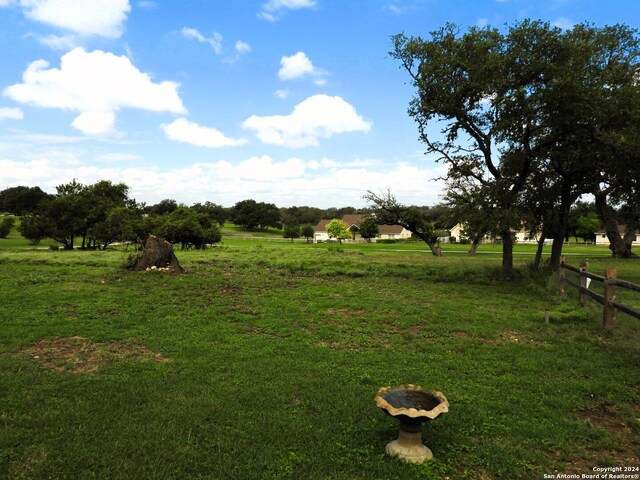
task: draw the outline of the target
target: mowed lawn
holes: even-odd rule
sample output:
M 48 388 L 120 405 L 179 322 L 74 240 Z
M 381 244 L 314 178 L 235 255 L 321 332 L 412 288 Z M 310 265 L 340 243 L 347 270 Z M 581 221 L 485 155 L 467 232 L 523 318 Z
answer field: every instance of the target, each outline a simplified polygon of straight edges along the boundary
M 578 306 L 576 292 L 566 288 L 562 294 L 553 274 L 533 275 L 527 267 L 532 255 L 516 255 L 519 279 L 509 282 L 501 280 L 499 248 L 487 247 L 473 258 L 458 250 L 434 259 L 420 244 L 340 246 L 234 240 L 204 251 L 176 251 L 186 273 L 128 272 L 120 267 L 131 252 L 116 250 L 97 252 L 34 250 L 9 239 L 0 248 L 0 478 L 215 479 L 534 479 L 556 473 L 593 473 L 593 467 L 640 466 L 640 321 L 620 313 L 614 332 L 602 331 L 600 305 Z M 423 427 L 423 437 L 436 459 L 417 467 L 385 456 L 384 445 L 397 436 L 398 422 L 377 409 L 373 399 L 379 387 L 411 383 L 444 392 L 451 410 Z M 612 260 L 605 249 L 581 246 L 569 260 L 574 264 L 589 256 L 590 270 L 601 274 L 605 267 L 618 267 L 618 277 L 640 283 L 640 261 Z M 640 308 L 640 301 L 629 294 L 628 303 Z

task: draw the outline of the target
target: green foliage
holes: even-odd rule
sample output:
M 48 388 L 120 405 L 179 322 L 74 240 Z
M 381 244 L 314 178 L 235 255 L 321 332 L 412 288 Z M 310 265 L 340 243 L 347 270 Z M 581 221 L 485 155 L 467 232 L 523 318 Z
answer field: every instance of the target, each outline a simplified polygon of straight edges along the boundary
M 15 222 L 15 221 L 14 217 L 4 217 L 0 219 L 0 238 L 4 239 L 8 236 L 14 226 Z
M 600 229 L 601 223 L 600 218 L 596 212 L 591 212 L 586 215 L 580 216 L 577 221 L 576 230 L 576 234 L 584 239 L 588 239 L 595 242 L 596 232 Z
M 409 113 L 418 123 L 421 141 L 447 166 L 447 201 L 453 205 L 458 222 L 468 224 L 468 234 L 472 241 L 488 232 L 501 234 L 503 241 L 503 269 L 506 277 L 512 274 L 512 244 L 509 233 L 527 222 L 530 229 L 555 240 L 551 263 L 557 266 L 569 223 L 569 208 L 581 194 L 594 194 L 600 215 L 607 225 L 614 251 L 619 255 L 630 254 L 628 246 L 619 237 L 616 224 L 623 218 L 609 206 L 618 203 L 631 207 L 631 221 L 640 227 L 640 211 L 635 206 L 640 198 L 637 152 L 640 145 L 640 89 L 636 78 L 640 62 L 640 38 L 637 31 L 625 25 L 598 27 L 584 23 L 565 30 L 540 21 L 524 20 L 502 30 L 492 27 L 472 27 L 463 32 L 454 25 L 448 24 L 424 38 L 395 35 L 391 56 L 400 62 L 411 78 L 417 93 L 409 106 Z
M 32 213 L 36 210 L 39 203 L 49 196 L 38 187 L 17 186 L 8 188 L 4 190 L 0 191 L 0 212 L 7 212 L 16 215 L 23 215 L 28 213 Z
M 142 216 L 140 211 L 134 208 L 120 206 L 122 207 L 115 207 L 109 210 L 104 220 L 97 222 L 90 227 L 87 232 L 88 236 L 93 239 L 104 250 L 112 243 L 116 241 L 137 242 L 142 241 L 138 237 L 136 230 L 142 221 Z
M 191 208 L 200 214 L 205 216 L 207 218 L 212 222 L 216 222 L 220 227 L 222 227 L 229 215 L 228 209 L 208 201 L 203 204 L 198 203 L 194 204 Z
M 243 226 L 248 229 L 252 230 L 257 228 L 263 230 L 269 227 L 278 227 L 280 224 L 280 210 L 273 204 L 258 202 L 254 200 L 250 199 L 237 202 L 231 210 L 231 215 L 232 219 L 235 224 Z
M 313 238 L 315 232 L 313 227 L 309 225 L 305 225 L 302 229 L 301 232 L 301 236 L 302 236 L 307 240 Z
M 43 239 L 47 237 L 48 223 L 44 217 L 40 215 L 29 214 L 22 217 L 20 224 L 17 228 L 18 232 L 26 239 L 30 241 L 31 244 L 38 244 Z
M 435 229 L 434 224 L 429 218 L 426 210 L 416 206 L 405 206 L 399 203 L 389 189 L 386 193 L 378 195 L 369 190 L 363 198 L 369 201 L 373 207 L 373 212 L 376 219 L 380 224 L 396 224 L 402 226 L 429 245 L 434 256 L 441 256 L 441 251 L 438 245 L 438 235 Z
M 293 242 L 293 239 L 298 238 L 302 235 L 301 234 L 300 226 L 296 224 L 292 224 L 294 225 L 286 225 L 284 226 L 283 237 L 286 238 L 290 238 Z
M 372 216 L 368 216 L 362 220 L 358 226 L 359 232 L 362 238 L 368 239 L 375 238 L 379 234 L 379 230 L 378 221 Z
M 82 243 L 82 248 L 95 248 L 100 247 L 104 248 L 119 236 L 118 225 L 108 219 L 110 213 L 114 208 L 126 206 L 128 201 L 128 187 L 124 184 L 114 184 L 109 181 L 100 181 L 92 185 L 85 186 L 79 183 L 74 178 L 72 182 L 58 186 L 56 195 L 47 197 L 39 203 L 35 213 L 24 217 L 19 229 L 23 236 L 35 243 L 48 236 L 63 245 L 65 249 L 73 249 L 76 238 L 80 236 Z
M 345 222 L 339 219 L 333 219 L 326 225 L 326 230 L 330 238 L 336 239 L 340 242 L 345 239 L 352 239 L 352 234 L 349 228 Z
M 147 213 L 154 215 L 159 216 L 172 213 L 174 211 L 178 208 L 178 204 L 175 200 L 171 199 L 162 199 L 159 203 L 152 206 L 146 208 Z
M 289 224 L 289 223 L 302 225 L 305 224 L 316 224 L 323 218 L 329 218 L 323 210 L 315 207 L 303 206 L 295 206 L 282 209 L 282 220 L 283 224 Z
M 197 249 L 203 249 L 208 244 L 216 243 L 220 241 L 222 236 L 219 228 L 217 224 L 212 222 L 209 216 L 205 214 L 200 214 L 196 211 L 187 207 L 182 206 L 168 214 L 158 217 L 159 223 L 154 232 L 168 241 L 172 243 L 179 243 L 183 249 L 193 246 Z
M 142 256 L 142 252 L 141 251 L 137 251 L 128 255 L 123 262 L 122 261 L 121 267 L 126 270 L 133 270 L 137 265 Z

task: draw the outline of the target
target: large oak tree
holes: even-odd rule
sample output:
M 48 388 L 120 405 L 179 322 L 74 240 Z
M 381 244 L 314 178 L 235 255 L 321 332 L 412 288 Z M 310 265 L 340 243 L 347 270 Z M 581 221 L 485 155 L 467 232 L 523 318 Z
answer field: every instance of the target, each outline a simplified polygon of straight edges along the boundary
M 637 144 L 638 84 L 638 32 L 623 26 L 599 28 L 580 24 L 568 31 L 541 22 L 523 21 L 502 32 L 497 29 L 472 27 L 465 34 L 450 24 L 432 33 L 428 39 L 398 35 L 393 38 L 394 50 L 390 53 L 410 75 L 416 94 L 409 107 L 409 114 L 417 121 L 420 138 L 427 147 L 427 152 L 448 166 L 449 198 L 465 200 L 463 211 L 472 214 L 480 209 L 486 217 L 486 225 L 501 236 L 503 244 L 503 273 L 507 278 L 513 275 L 513 232 L 521 228 L 525 220 L 537 219 L 539 229 L 554 239 L 551 263 L 558 263 L 572 203 L 582 194 L 591 193 L 622 202 L 636 190 L 637 166 L 629 158 L 638 151 L 629 147 Z

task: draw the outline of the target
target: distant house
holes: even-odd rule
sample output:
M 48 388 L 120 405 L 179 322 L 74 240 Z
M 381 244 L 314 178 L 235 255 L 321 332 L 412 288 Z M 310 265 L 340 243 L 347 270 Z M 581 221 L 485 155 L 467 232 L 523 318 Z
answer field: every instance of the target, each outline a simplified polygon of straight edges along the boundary
M 450 234 L 450 238 L 453 243 L 458 243 L 467 241 L 469 242 L 472 240 L 464 233 L 465 227 L 463 224 L 459 223 L 453 227 L 449 230 Z M 485 244 L 489 243 L 495 243 L 496 240 L 495 237 L 490 234 L 486 234 L 480 242 Z
M 513 231 L 514 238 L 516 243 L 525 244 L 536 244 L 541 236 L 538 234 L 532 236 L 529 230 L 523 227 L 518 231 Z M 464 225 L 459 223 L 450 229 L 450 237 L 453 242 L 470 241 L 472 240 L 464 233 Z M 486 244 L 489 243 L 494 243 L 500 240 L 499 236 L 494 236 L 490 234 L 486 234 L 483 238 L 480 243 Z
M 379 234 L 377 239 L 386 240 L 405 240 L 411 238 L 412 233 L 405 228 L 399 225 L 379 225 Z M 372 239 L 373 242 L 376 239 Z
M 371 243 L 377 240 L 399 240 L 411 238 L 411 232 L 399 225 L 387 225 L 381 224 L 379 227 L 379 233 L 377 237 L 371 239 Z M 360 234 L 359 225 L 368 215 L 348 214 L 341 218 L 347 225 L 352 234 L 351 242 L 361 242 L 365 241 Z M 326 226 L 332 220 L 328 219 L 323 219 L 316 225 L 313 242 L 316 243 L 326 242 L 331 240 L 326 230 Z
M 604 229 L 595 232 L 596 241 L 596 245 L 600 245 L 609 246 L 610 242 Z M 636 231 L 634 241 L 633 239 L 632 245 L 640 245 L 640 231 Z M 625 236 L 626 225 L 619 225 L 618 230 L 621 237 Z
M 541 237 L 539 232 L 533 235 L 532 236 L 529 229 L 524 228 L 520 228 L 520 230 L 515 233 L 515 242 L 522 244 L 537 244 Z

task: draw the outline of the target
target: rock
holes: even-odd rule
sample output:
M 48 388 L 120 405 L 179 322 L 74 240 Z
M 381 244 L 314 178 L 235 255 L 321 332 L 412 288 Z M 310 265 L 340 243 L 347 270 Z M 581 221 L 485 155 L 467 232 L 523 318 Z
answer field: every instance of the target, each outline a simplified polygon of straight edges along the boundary
M 183 272 L 184 270 L 180 265 L 173 251 L 173 245 L 164 239 L 150 235 L 146 242 L 141 256 L 136 265 L 136 270 L 148 270 L 161 268 L 174 272 Z

